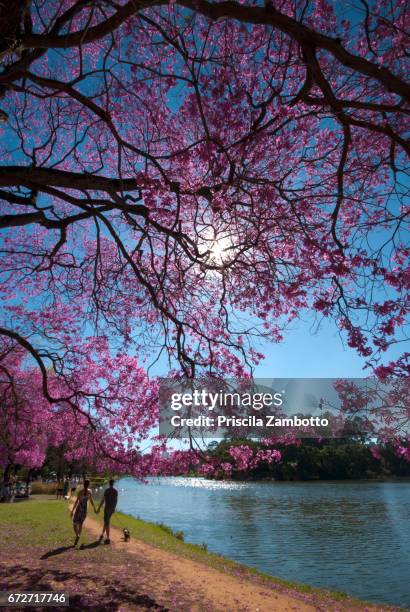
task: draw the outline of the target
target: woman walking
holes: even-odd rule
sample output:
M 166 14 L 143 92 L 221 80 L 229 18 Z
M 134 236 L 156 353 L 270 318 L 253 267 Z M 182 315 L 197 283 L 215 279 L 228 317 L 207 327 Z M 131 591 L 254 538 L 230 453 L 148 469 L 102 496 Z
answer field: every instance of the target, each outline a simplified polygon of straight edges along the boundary
M 95 511 L 96 510 L 92 496 L 91 490 L 89 489 L 90 481 L 85 479 L 83 489 L 79 491 L 76 501 L 72 509 L 71 514 L 73 518 L 73 525 L 74 531 L 76 535 L 74 546 L 76 546 L 79 540 L 80 534 L 81 536 L 82 526 L 87 514 L 87 504 L 89 499 Z

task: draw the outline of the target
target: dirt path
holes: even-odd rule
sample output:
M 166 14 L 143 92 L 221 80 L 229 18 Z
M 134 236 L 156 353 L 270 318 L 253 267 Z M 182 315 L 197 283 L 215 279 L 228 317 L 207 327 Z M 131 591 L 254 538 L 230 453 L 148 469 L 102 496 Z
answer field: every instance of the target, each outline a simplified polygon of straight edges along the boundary
M 318 610 L 318 608 L 290 596 L 281 594 L 244 580 L 241 580 L 207 566 L 154 547 L 137 540 L 132 540 L 126 543 L 123 540 L 121 531 L 115 528 L 111 528 L 111 546 L 135 555 L 143 562 L 154 563 L 158 570 L 156 574 L 162 578 L 155 584 L 155 588 L 163 592 L 169 591 L 169 583 L 183 583 L 187 589 L 203 592 L 205 600 L 211 604 L 211 610 L 216 612 L 223 611 L 235 611 L 241 608 L 262 612 L 270 612 L 279 611 L 284 612 L 293 611 L 308 612 Z M 101 524 L 91 516 L 87 516 L 85 527 L 97 538 L 101 532 Z

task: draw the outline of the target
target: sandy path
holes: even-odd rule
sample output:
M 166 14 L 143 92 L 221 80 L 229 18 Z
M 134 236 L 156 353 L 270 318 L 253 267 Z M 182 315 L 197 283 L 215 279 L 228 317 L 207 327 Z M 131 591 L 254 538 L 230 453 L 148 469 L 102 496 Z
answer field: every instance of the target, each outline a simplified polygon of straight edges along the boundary
M 138 572 L 138 563 L 154 563 L 157 569 L 155 583 L 150 586 L 157 591 L 169 593 L 170 584 L 184 585 L 186 589 L 203 593 L 204 598 L 212 611 L 219 612 L 235 611 L 239 609 L 245 609 L 262 612 L 286 611 L 294 611 L 307 612 L 319 609 L 294 597 L 272 591 L 261 586 L 245 580 L 241 580 L 202 564 L 176 555 L 147 544 L 141 541 L 132 539 L 126 543 L 122 540 L 122 531 L 111 527 L 111 545 L 121 550 L 125 550 L 139 558 L 135 566 Z M 87 516 L 85 527 L 97 538 L 101 532 L 101 524 L 91 516 Z

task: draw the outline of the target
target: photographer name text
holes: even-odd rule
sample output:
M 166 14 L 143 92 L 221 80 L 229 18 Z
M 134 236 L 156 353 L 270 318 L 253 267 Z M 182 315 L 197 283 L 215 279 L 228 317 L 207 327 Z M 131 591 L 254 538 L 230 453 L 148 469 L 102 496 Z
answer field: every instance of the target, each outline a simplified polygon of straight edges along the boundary
M 222 415 L 215 417 L 201 415 L 193 418 L 186 418 L 179 415 L 173 415 L 170 420 L 172 427 L 191 427 L 200 428 L 223 427 L 290 427 L 294 428 L 309 427 L 325 427 L 329 425 L 328 419 L 314 416 L 306 417 L 300 417 L 296 416 L 280 418 L 275 415 L 265 415 L 263 418 L 252 415 L 241 417 L 230 417 Z

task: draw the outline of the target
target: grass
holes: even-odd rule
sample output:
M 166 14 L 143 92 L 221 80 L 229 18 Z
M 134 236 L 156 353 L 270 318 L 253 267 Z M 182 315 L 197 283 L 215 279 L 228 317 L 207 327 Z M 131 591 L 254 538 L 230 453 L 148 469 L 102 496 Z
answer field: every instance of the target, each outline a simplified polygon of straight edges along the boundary
M 45 545 L 49 546 L 58 545 L 63 541 L 73 540 L 73 530 L 66 504 L 61 501 L 37 500 L 24 501 L 7 504 L 0 504 L 0 523 L 2 530 L 2 545 L 14 544 L 14 532 L 17 527 L 20 535 L 23 540 L 19 545 L 35 546 Z
M 166 525 L 147 522 L 118 512 L 113 515 L 112 526 L 121 529 L 127 527 L 131 533 L 131 537 L 163 550 L 205 565 L 240 579 L 247 579 L 266 587 L 277 588 L 289 592 L 298 592 L 308 596 L 326 606 L 326 602 L 340 602 L 345 610 L 364 610 L 365 604 L 354 599 L 344 593 L 321 589 L 276 578 L 208 551 L 205 543 L 200 545 L 184 542 L 182 532 L 175 532 Z M 0 549 L 11 550 L 16 547 L 42 547 L 52 548 L 73 541 L 73 530 L 67 506 L 64 501 L 40 499 L 0 505 L 0 528 L 3 534 Z M 101 514 L 92 516 L 102 522 Z M 377 609 L 393 609 L 386 606 L 381 606 Z

